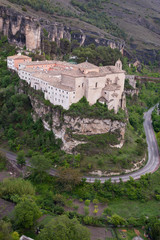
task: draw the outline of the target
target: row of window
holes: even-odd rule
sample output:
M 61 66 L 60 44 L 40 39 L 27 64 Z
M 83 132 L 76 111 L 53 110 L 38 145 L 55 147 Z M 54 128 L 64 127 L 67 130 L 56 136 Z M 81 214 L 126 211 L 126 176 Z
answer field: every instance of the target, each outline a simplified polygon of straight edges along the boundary
M 49 96 L 51 94 L 53 94 L 54 96 L 54 93 L 48 92 Z M 62 97 L 65 98 L 65 96 L 63 94 Z M 66 99 L 68 99 L 68 96 L 67 97 L 66 95 Z M 57 94 L 56 92 L 55 95 L 58 95 Z M 61 96 L 60 94 L 59 97 L 61 97 Z

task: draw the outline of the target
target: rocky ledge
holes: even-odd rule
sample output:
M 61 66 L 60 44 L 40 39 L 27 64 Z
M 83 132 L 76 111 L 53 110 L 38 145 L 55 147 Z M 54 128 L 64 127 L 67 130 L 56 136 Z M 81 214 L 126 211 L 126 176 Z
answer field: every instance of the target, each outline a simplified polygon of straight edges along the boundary
M 118 121 L 113 121 L 109 119 L 103 119 L 87 118 L 75 117 L 69 116 L 65 114 L 62 117 L 61 111 L 58 109 L 47 106 L 43 103 L 36 99 L 30 96 L 31 104 L 33 108 L 34 112 L 33 113 L 33 119 L 35 120 L 39 118 L 41 118 L 43 122 L 45 129 L 53 131 L 56 137 L 61 139 L 63 143 L 63 148 L 66 152 L 71 153 L 73 149 L 74 148 L 79 144 L 85 143 L 74 139 L 70 136 L 69 132 L 72 132 L 73 134 L 82 135 L 95 135 L 102 134 L 110 132 L 114 132 L 118 130 L 120 133 L 120 141 L 124 140 L 125 131 L 126 123 Z

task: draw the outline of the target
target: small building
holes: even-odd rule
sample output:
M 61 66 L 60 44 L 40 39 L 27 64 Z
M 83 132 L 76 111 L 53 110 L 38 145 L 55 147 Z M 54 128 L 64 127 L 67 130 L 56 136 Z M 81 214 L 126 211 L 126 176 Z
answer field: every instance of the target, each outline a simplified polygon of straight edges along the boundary
M 13 70 L 17 72 L 19 69 L 19 65 L 23 63 L 27 63 L 32 61 L 32 58 L 29 57 L 24 55 L 19 54 L 17 55 L 7 57 L 7 65 L 8 69 L 9 69 Z

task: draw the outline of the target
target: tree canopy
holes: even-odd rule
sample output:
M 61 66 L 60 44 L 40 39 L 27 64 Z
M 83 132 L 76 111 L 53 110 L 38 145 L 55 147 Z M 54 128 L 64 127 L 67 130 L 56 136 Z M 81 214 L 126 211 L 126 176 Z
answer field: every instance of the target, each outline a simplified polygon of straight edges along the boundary
M 37 238 L 37 240 L 45 240 L 43 239 L 52 240 L 63 240 L 61 239 L 70 240 L 90 240 L 90 234 L 88 229 L 80 224 L 76 218 L 72 219 L 70 219 L 66 216 L 65 215 L 57 217 L 47 224 L 44 228 L 40 233 Z
M 22 201 L 16 205 L 15 210 L 15 221 L 18 226 L 23 228 L 28 229 L 32 227 L 36 222 L 37 219 L 40 218 L 41 214 L 41 212 L 39 208 L 33 200 L 28 198 L 24 198 L 26 199 L 22 199 Z

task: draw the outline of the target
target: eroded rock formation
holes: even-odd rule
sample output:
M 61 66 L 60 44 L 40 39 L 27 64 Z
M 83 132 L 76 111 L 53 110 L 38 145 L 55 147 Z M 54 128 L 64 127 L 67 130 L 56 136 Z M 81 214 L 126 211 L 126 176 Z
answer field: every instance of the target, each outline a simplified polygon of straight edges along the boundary
M 0 6 L 0 31 L 2 34 L 7 36 L 10 42 L 15 44 L 21 47 L 26 46 L 26 48 L 32 51 L 37 49 L 41 50 L 42 48 L 44 36 L 47 32 L 47 38 L 51 41 L 56 41 L 58 45 L 61 38 L 65 38 L 69 40 L 76 40 L 82 45 L 87 45 L 93 43 L 97 45 L 111 46 L 113 48 L 118 48 L 122 53 L 124 46 L 124 41 L 115 39 L 116 38 L 110 39 L 106 39 L 103 35 L 96 32 L 90 32 L 84 29 L 71 28 L 63 25 L 62 23 L 58 23 L 54 21 L 49 22 L 49 21 L 41 18 L 37 18 L 37 19 L 27 15 L 27 13 L 22 14 L 17 12 L 13 9 Z
M 110 119 L 106 119 L 100 120 L 102 119 L 88 118 L 75 117 L 64 115 L 62 120 L 62 116 L 60 110 L 55 108 L 55 109 L 45 105 L 38 100 L 30 96 L 31 104 L 34 110 L 33 117 L 34 120 L 41 118 L 43 122 L 44 126 L 47 130 L 52 130 L 54 133 L 56 137 L 61 139 L 63 143 L 63 150 L 70 153 L 74 147 L 78 145 L 79 144 L 84 143 L 74 139 L 69 136 L 68 131 L 72 131 L 73 134 L 84 135 L 91 135 L 102 134 L 119 130 L 121 137 L 122 138 L 118 140 L 123 140 L 124 138 L 126 123 L 121 122 L 117 121 L 111 121 Z M 50 116 L 49 119 L 46 119 L 46 116 Z

